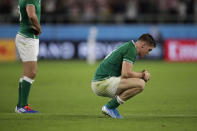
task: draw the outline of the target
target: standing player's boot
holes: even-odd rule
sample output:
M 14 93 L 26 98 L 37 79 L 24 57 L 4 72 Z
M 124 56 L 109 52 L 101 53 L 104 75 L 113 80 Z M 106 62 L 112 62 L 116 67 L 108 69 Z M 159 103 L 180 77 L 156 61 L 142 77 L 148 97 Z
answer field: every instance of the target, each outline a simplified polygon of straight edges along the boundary
M 115 116 L 113 109 L 109 109 L 105 104 L 102 108 L 102 113 L 109 116 L 113 118 L 116 118 L 116 114 Z
M 20 114 L 23 113 L 38 113 L 38 111 L 32 110 L 29 106 L 28 104 L 27 106 L 21 107 L 17 107 L 16 105 L 15 112 Z
M 121 117 L 117 109 L 113 109 L 114 115 L 115 113 L 116 118 L 123 119 L 122 115 Z

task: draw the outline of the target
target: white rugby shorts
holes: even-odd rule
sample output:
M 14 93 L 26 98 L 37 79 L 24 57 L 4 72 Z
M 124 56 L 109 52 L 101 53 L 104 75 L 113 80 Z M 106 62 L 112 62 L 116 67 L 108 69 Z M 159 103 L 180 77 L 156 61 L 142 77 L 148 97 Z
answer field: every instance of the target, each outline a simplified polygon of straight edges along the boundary
M 22 34 L 17 34 L 16 36 L 15 43 L 21 59 L 23 62 L 32 61 L 37 61 L 37 58 L 39 50 L 39 39 L 27 38 L 21 35 Z
M 92 81 L 91 86 L 94 93 L 100 96 L 108 97 L 112 98 L 115 97 L 117 89 L 119 85 L 121 78 L 119 77 L 110 77 L 110 78 L 100 81 L 95 81 L 97 82 Z

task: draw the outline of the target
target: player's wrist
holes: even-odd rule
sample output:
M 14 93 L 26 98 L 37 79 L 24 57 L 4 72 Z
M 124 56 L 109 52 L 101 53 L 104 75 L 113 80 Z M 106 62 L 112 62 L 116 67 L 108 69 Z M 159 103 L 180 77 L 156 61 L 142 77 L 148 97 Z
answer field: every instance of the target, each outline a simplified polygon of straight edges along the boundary
M 145 79 L 146 74 L 144 69 L 141 73 L 142 75 L 141 79 L 145 81 L 146 83 L 147 81 L 146 77 Z
M 145 75 L 145 74 L 144 70 L 142 73 L 141 71 L 141 79 L 144 79 Z
M 34 35 L 40 35 L 42 31 L 41 30 L 40 28 L 36 28 L 32 26 L 32 28 L 31 28 Z

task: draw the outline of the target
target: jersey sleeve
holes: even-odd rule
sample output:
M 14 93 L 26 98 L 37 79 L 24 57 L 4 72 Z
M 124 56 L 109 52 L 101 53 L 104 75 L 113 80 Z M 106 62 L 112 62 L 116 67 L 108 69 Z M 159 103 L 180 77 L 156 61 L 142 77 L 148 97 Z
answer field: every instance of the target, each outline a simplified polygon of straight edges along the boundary
M 26 6 L 29 5 L 34 5 L 35 7 L 36 3 L 36 0 L 26 0 Z
M 123 57 L 123 61 L 126 61 L 132 64 L 136 63 L 135 62 L 137 53 L 136 52 L 134 48 L 128 48 L 125 52 Z

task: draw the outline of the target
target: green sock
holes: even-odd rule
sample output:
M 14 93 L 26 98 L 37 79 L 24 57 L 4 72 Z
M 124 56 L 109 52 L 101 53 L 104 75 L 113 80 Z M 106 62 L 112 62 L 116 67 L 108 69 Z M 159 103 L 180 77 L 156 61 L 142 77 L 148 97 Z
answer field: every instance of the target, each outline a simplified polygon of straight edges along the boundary
M 18 93 L 18 102 L 17 107 L 20 107 L 21 101 L 21 90 L 22 80 L 21 78 L 19 82 Z
M 118 102 L 116 98 L 113 98 L 112 100 L 107 103 L 107 107 L 111 109 L 117 108 L 120 104 Z
M 22 85 L 21 88 L 21 102 L 20 107 L 24 107 L 24 106 L 28 105 L 28 98 L 30 90 L 31 84 L 31 83 L 25 80 L 23 80 L 21 84 Z

